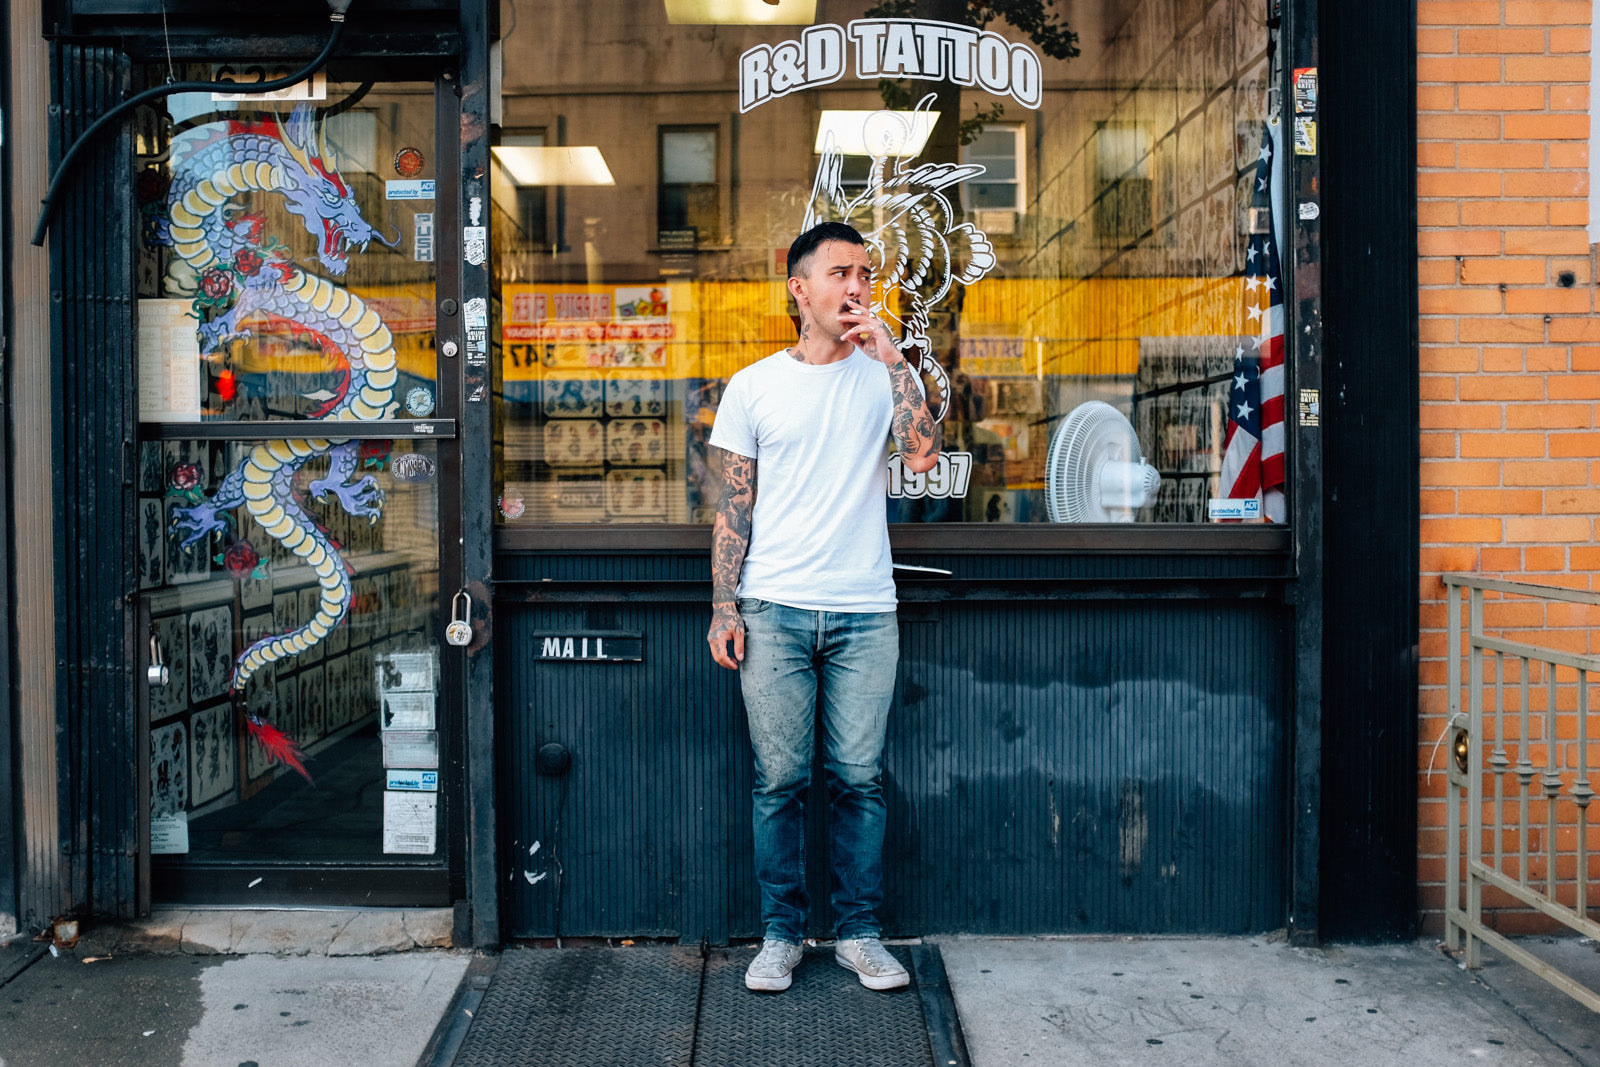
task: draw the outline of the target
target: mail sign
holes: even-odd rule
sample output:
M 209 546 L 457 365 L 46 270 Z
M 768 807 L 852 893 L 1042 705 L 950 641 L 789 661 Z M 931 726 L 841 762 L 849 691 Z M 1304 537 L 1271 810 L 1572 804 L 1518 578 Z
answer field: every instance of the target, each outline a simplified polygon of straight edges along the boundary
M 533 634 L 535 660 L 548 662 L 642 662 L 642 634 L 611 631 L 585 631 L 558 633 L 546 632 Z

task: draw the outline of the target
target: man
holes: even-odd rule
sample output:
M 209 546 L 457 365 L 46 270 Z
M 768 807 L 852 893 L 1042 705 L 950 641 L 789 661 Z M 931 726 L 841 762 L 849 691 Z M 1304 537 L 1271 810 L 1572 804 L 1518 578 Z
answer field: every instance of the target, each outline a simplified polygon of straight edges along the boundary
M 709 443 L 724 472 L 713 545 L 713 618 L 707 637 L 716 663 L 739 671 L 755 758 L 754 837 L 766 940 L 745 974 L 749 989 L 774 992 L 788 988 L 799 960 L 809 902 L 805 884 L 805 813 L 820 696 L 829 795 L 832 801 L 831 896 L 836 924 L 836 959 L 872 990 L 907 986 L 908 974 L 881 944 L 877 910 L 883 896 L 882 851 L 886 811 L 881 785 L 881 756 L 898 660 L 898 632 L 886 517 L 886 441 L 891 437 L 909 469 L 925 473 L 938 461 L 939 439 L 917 376 L 897 350 L 884 324 L 870 313 L 872 268 L 861 234 L 843 223 L 823 223 L 802 234 L 789 249 L 787 284 L 801 315 L 799 341 L 733 375 L 719 407 Z

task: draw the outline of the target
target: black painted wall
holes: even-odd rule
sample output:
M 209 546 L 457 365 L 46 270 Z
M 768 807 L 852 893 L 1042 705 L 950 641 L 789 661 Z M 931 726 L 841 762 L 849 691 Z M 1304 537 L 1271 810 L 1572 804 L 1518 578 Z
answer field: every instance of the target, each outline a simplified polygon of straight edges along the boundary
M 1415 47 L 1415 3 L 1400 1 L 1354 5 L 1323 4 L 1321 50 L 1325 364 L 1323 406 L 1325 596 L 1321 885 L 1322 934 L 1329 938 L 1401 938 L 1415 931 L 1417 692 L 1416 664 L 1419 519 Z
M 893 934 L 1246 933 L 1280 927 L 1287 909 L 1289 699 L 1287 614 L 1270 582 L 1241 576 L 1280 569 L 1280 559 L 1140 560 L 1032 560 L 1037 571 L 1167 571 L 1200 568 L 1230 574 L 1201 595 L 1108 596 L 1102 577 L 1059 588 L 1057 599 L 937 602 L 938 584 L 902 596 L 902 660 L 886 755 L 889 799 L 886 927 Z M 644 633 L 645 660 L 637 664 L 538 663 L 520 654 L 499 657 L 502 804 L 506 937 L 653 936 L 720 941 L 761 935 L 750 857 L 750 752 L 735 677 L 712 664 L 704 646 L 706 607 L 702 559 L 640 559 L 634 565 L 669 577 L 664 584 L 644 581 L 609 603 L 552 603 L 549 584 L 502 581 L 495 622 L 502 649 L 528 649 L 535 631 L 620 630 Z M 828 936 L 822 820 L 813 819 L 813 935 Z M 571 767 L 558 778 L 533 774 L 538 748 L 553 741 L 571 751 Z M 967 558 L 969 571 L 1006 571 L 1007 560 Z M 566 572 L 574 561 L 550 559 L 550 570 Z

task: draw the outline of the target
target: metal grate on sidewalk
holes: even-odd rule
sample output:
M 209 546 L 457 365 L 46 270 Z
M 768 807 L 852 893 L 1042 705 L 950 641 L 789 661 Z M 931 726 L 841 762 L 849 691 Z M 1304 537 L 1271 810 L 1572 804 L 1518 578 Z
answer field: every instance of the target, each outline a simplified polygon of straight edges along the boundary
M 458 1067 L 533 1067 L 742 1067 L 763 1062 L 795 1067 L 934 1067 L 967 1062 L 952 1012 L 940 1007 L 949 1000 L 937 951 L 932 945 L 890 949 L 915 975 L 908 990 L 880 994 L 863 988 L 854 974 L 835 964 L 831 947 L 809 949 L 790 989 L 780 994 L 756 994 L 743 987 L 743 972 L 757 947 L 740 948 L 638 947 L 621 948 L 509 949 L 503 954 L 453 1061 Z

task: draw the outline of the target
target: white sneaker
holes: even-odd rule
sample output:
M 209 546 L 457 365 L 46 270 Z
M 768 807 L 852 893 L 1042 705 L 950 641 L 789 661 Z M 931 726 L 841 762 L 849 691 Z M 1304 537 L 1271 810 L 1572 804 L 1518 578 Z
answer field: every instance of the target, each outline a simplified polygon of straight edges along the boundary
M 746 970 L 745 983 L 748 989 L 756 991 L 775 992 L 786 990 L 792 983 L 792 973 L 801 961 L 803 954 L 801 946 L 777 940 L 768 939 L 763 942 L 762 948 Z
M 905 968 L 895 959 L 877 938 L 844 939 L 836 942 L 836 962 L 857 974 L 862 985 L 869 989 L 883 991 L 904 988 L 909 984 L 909 975 Z

